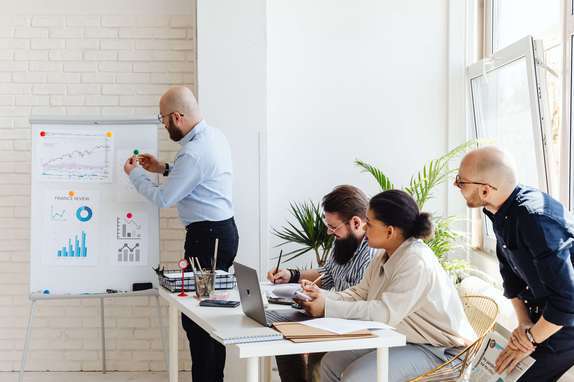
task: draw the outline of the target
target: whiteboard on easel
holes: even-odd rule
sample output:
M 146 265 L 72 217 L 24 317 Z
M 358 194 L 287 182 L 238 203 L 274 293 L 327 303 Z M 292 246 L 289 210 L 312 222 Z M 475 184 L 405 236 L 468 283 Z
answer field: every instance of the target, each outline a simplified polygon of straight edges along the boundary
M 51 294 L 103 293 L 108 289 L 130 291 L 134 282 L 151 282 L 157 287 L 157 278 L 152 268 L 159 263 L 159 210 L 134 189 L 123 169 L 124 162 L 137 150 L 141 153 L 147 152 L 157 156 L 158 120 L 62 120 L 32 119 L 31 233 L 30 288 L 31 293 L 47 291 Z M 157 174 L 149 174 L 152 181 L 157 182 Z

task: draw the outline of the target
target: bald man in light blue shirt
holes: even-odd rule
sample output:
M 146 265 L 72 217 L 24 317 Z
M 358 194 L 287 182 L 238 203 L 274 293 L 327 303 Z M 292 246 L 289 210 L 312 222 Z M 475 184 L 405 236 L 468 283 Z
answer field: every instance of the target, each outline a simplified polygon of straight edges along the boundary
M 175 158 L 173 165 L 160 164 L 159 169 L 169 174 L 167 181 L 162 185 L 157 185 L 152 182 L 142 167 L 136 167 L 130 172 L 129 177 L 137 191 L 160 208 L 170 207 L 176 205 L 178 212 L 183 224 L 187 226 L 192 223 L 202 221 L 220 221 L 233 218 L 232 199 L 232 165 L 229 144 L 221 131 L 207 125 L 205 121 L 201 120 L 178 142 L 182 146 Z M 150 154 L 144 154 L 143 157 L 149 160 Z
M 167 130 L 171 139 L 181 144 L 181 148 L 177 154 L 172 165 L 158 161 L 151 153 L 130 157 L 125 163 L 124 168 L 136 190 L 151 202 L 161 208 L 176 206 L 180 218 L 186 229 L 185 256 L 188 260 L 192 257 L 196 257 L 204 268 L 212 268 L 216 239 L 219 240 L 216 268 L 227 271 L 232 264 L 237 253 L 239 238 L 233 215 L 232 198 L 232 162 L 229 144 L 221 131 L 207 125 L 200 113 L 195 97 L 187 87 L 172 87 L 161 97 L 159 119 Z M 225 347 L 214 340 L 202 329 L 186 316 L 182 314 L 182 323 L 190 343 L 192 362 L 192 382 L 223 381 L 223 373 L 225 362 Z M 157 185 L 151 181 L 144 169 L 150 172 L 161 173 L 167 177 L 165 184 Z

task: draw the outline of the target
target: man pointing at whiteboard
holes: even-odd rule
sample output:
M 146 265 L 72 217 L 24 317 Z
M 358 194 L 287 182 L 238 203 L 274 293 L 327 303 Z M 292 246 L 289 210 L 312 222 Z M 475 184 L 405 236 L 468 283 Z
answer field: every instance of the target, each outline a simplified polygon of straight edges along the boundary
M 232 264 L 237 252 L 239 237 L 233 216 L 232 199 L 232 164 L 230 148 L 227 140 L 221 131 L 210 126 L 204 121 L 193 93 L 186 86 L 171 87 L 160 99 L 158 118 L 167 130 L 171 139 L 181 144 L 181 148 L 177 154 L 173 164 L 160 162 L 150 154 L 131 157 L 125 163 L 124 168 L 136 190 L 159 208 L 176 206 L 181 220 L 186 228 L 185 257 L 198 257 L 202 267 L 211 267 L 215 246 L 215 238 L 219 239 L 217 262 L 217 269 L 227 270 Z M 223 372 L 225 361 L 225 347 L 214 340 L 202 329 L 183 314 L 182 323 L 190 343 L 192 362 L 192 382 L 223 381 Z M 168 178 L 163 185 L 156 185 L 147 177 L 145 170 L 162 174 Z

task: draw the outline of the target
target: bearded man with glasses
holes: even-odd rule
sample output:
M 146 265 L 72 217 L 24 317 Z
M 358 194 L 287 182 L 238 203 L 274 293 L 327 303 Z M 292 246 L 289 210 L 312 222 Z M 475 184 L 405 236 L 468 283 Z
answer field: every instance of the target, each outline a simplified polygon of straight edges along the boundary
M 323 289 L 341 291 L 358 284 L 361 280 L 366 269 L 376 253 L 376 249 L 369 248 L 365 233 L 365 226 L 369 199 L 359 188 L 349 185 L 340 185 L 322 198 L 323 221 L 327 229 L 327 233 L 335 237 L 334 248 L 330 256 L 323 267 L 305 270 L 291 269 L 274 269 L 267 274 L 267 278 L 275 284 L 300 282 L 304 280 L 313 281 L 322 276 L 315 284 Z M 282 382 L 319 381 L 319 367 L 321 359 L 325 353 L 313 353 L 308 355 L 292 355 L 276 357 L 279 372 Z

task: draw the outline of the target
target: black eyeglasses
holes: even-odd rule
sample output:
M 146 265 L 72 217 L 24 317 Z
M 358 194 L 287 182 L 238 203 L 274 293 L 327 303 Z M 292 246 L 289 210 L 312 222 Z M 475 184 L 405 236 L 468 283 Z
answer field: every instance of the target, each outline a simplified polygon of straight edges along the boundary
M 175 113 L 178 113 L 182 117 L 185 115 L 176 111 L 175 111 L 165 115 L 165 116 L 160 113 L 158 113 L 157 117 L 159 121 L 163 124 L 165 119 L 166 118 Z
M 487 183 L 476 182 L 472 181 L 463 181 L 460 176 L 461 175 L 456 175 L 454 183 L 454 185 L 460 189 L 462 189 L 462 186 L 466 184 L 484 185 L 489 187 L 496 191 L 498 189 L 497 188 Z

